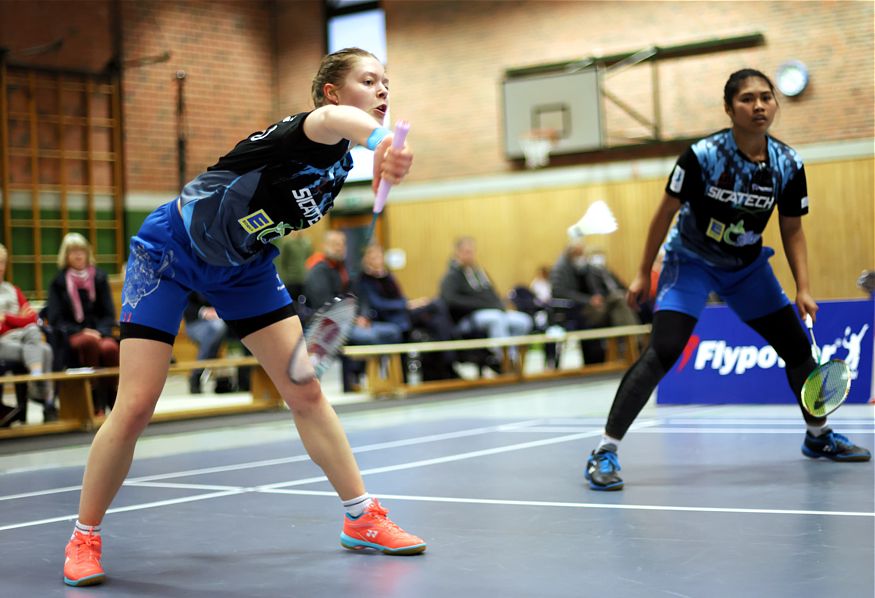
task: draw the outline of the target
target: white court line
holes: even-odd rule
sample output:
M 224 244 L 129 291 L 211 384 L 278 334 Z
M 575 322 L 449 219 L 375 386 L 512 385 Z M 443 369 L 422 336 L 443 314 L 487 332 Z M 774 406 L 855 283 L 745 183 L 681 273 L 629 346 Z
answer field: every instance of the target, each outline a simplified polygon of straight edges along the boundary
M 351 449 L 355 454 L 427 443 L 479 435 L 542 423 L 544 419 L 535 419 L 511 423 L 418 437 L 367 445 Z M 247 469 L 251 469 L 298 462 L 309 461 L 310 457 L 306 454 L 297 456 L 246 462 L 237 464 L 195 469 L 144 476 L 129 479 L 124 483 L 132 483 L 167 479 Z M 81 490 L 81 485 L 72 486 L 0 496 L 0 501 L 34 497 Z
M 192 484 L 165 482 L 130 482 L 126 481 L 123 485 L 133 487 L 176 489 L 207 490 L 228 491 L 232 490 L 242 492 L 246 492 L 254 489 L 249 487 L 222 485 L 206 484 Z
M 372 444 L 354 448 L 351 451 L 356 454 L 428 443 L 486 434 L 498 431 L 542 423 L 542 418 L 511 423 L 477 428 L 453 432 L 443 433 Z M 290 457 L 197 469 L 133 478 L 131 481 L 152 481 L 186 476 L 201 475 L 284 464 L 311 460 L 309 456 L 305 454 Z
M 45 490 L 22 493 L 10 495 L 0 496 L 0 501 L 9 500 L 13 500 L 23 498 L 61 493 L 81 490 L 81 485 L 71 486 L 56 488 Z
M 700 434 L 704 435 L 715 434 L 771 434 L 804 435 L 804 430 L 781 428 L 709 428 L 687 427 L 658 427 L 645 429 L 630 429 L 629 433 L 662 434 Z M 505 433 L 566 433 L 581 432 L 585 430 L 592 430 L 592 426 L 569 426 L 535 426 L 519 429 L 501 431 Z M 875 428 L 865 428 L 863 429 L 842 429 L 841 434 L 875 434 Z
M 441 463 L 518 450 L 600 435 L 600 430 L 585 433 L 564 436 L 556 438 L 517 444 L 485 450 L 469 452 L 436 459 L 423 460 L 390 466 L 361 470 L 361 475 L 389 472 Z M 233 487 L 227 490 L 208 494 L 137 505 L 108 510 L 106 514 L 151 508 L 201 500 L 253 491 L 262 492 L 279 488 L 327 481 L 326 476 L 316 476 L 310 478 L 260 486 L 252 489 Z M 74 514 L 53 518 L 15 524 L 0 527 L 0 531 L 51 523 L 73 520 L 78 516 Z M 146 483 L 151 480 L 135 479 L 124 483 L 134 485 Z M 640 426 L 657 425 L 657 421 L 633 424 L 633 427 Z M 508 428 L 507 424 L 490 428 Z M 533 420 L 537 423 L 542 420 Z M 27 493 L 33 495 L 38 493 Z
M 792 425 L 804 427 L 804 422 L 801 418 L 789 419 L 773 419 L 767 418 L 749 419 L 691 418 L 680 418 L 668 417 L 664 418 L 665 424 L 696 425 L 702 424 L 707 425 L 723 424 L 742 425 Z M 867 419 L 850 419 L 830 418 L 829 421 L 835 425 L 871 425 L 875 424 L 875 417 Z
M 589 438 L 602 435 L 602 430 L 592 430 L 590 431 L 560 436 L 552 438 L 509 445 L 456 454 L 447 456 L 361 470 L 362 475 L 390 472 L 458 461 L 526 449 L 551 445 L 585 438 Z M 325 475 L 301 480 L 269 484 L 258 486 L 256 490 L 273 489 L 288 487 L 321 481 L 327 481 Z M 629 430 L 658 425 L 656 421 L 634 424 Z
M 829 516 L 862 517 L 875 518 L 875 512 L 826 511 L 780 509 L 760 509 L 725 507 L 696 507 L 591 503 L 489 499 L 443 497 L 378 494 L 381 499 L 472 504 L 573 508 L 628 510 L 691 512 L 783 515 L 806 515 Z M 336 496 L 333 492 L 323 491 L 273 489 L 259 489 L 260 492 L 321 496 Z
M 637 505 L 600 503 L 512 500 L 400 495 L 374 493 L 382 499 L 455 503 L 518 506 L 618 509 L 664 511 L 732 513 L 753 514 L 774 514 L 875 517 L 875 512 L 831 511 L 797 510 L 789 509 L 760 509 L 725 507 L 690 507 L 655 505 Z M 242 492 L 256 492 L 268 494 L 302 495 L 336 497 L 336 492 L 330 491 L 258 487 L 252 488 L 188 484 L 156 483 L 144 484 L 153 487 L 236 490 Z
M 701 425 L 705 426 L 714 425 L 770 426 L 794 426 L 804 428 L 804 421 L 800 418 L 778 418 L 774 419 L 768 418 L 747 419 L 711 418 L 681 418 L 669 416 L 658 418 L 663 425 Z M 585 426 L 590 425 L 604 426 L 605 418 L 547 418 L 543 421 L 548 425 L 560 424 Z M 849 419 L 829 418 L 830 423 L 837 426 L 854 425 L 875 425 L 875 417 L 868 419 Z
M 711 428 L 683 427 L 667 427 L 661 428 L 658 432 L 668 434 L 676 433 L 683 434 L 701 434 L 705 435 L 712 434 L 773 434 L 796 435 L 804 436 L 805 430 L 780 428 Z M 849 429 L 841 428 L 840 434 L 854 434 L 858 435 L 875 434 L 875 429 L 871 428 Z M 644 433 L 652 433 L 656 430 L 638 430 L 635 432 Z
M 324 475 L 300 480 L 264 485 L 253 488 L 232 487 L 218 492 L 109 509 L 106 514 L 125 512 L 198 501 L 250 492 L 267 492 L 295 494 L 312 494 L 336 496 L 334 491 L 303 491 L 285 489 L 290 486 L 327 481 Z M 464 453 L 437 458 L 362 470 L 362 475 L 388 472 L 420 467 L 559 443 L 601 435 L 600 429 L 553 438 Z M 577 508 L 597 508 L 658 509 L 670 511 L 704 511 L 745 513 L 750 512 L 810 514 L 845 514 L 852 516 L 871 515 L 846 512 L 791 511 L 744 509 L 734 509 L 678 507 L 663 507 L 635 505 L 596 505 L 585 503 L 527 503 L 523 501 L 495 501 L 487 499 L 451 499 L 436 497 L 407 497 L 385 494 L 384 497 L 411 500 L 425 500 L 490 504 L 539 504 L 559 506 L 565 505 Z M 15 524 L 0 527 L 0 531 L 51 523 L 73 520 L 78 516 L 74 514 L 59 517 Z M 526 424 L 526 421 L 480 429 L 495 431 L 506 430 Z M 659 425 L 661 420 L 652 420 L 633 424 L 632 429 L 638 430 Z M 150 479 L 141 478 L 128 481 L 135 485 L 148 483 Z M 414 444 L 416 439 L 409 439 L 401 443 Z M 531 420 L 532 426 L 544 420 Z M 371 447 L 396 443 L 381 443 L 381 445 L 367 445 Z M 198 485 L 186 485 L 194 489 Z M 230 466 L 236 470 L 240 466 Z
M 235 489 L 199 495 L 139 504 L 122 507 L 108 509 L 106 514 L 110 514 L 155 508 L 172 505 L 193 502 L 244 493 L 246 490 Z M 57 517 L 2 526 L 0 526 L 0 531 L 3 531 L 20 528 L 67 521 L 73 521 L 78 518 L 78 514 L 73 514 Z

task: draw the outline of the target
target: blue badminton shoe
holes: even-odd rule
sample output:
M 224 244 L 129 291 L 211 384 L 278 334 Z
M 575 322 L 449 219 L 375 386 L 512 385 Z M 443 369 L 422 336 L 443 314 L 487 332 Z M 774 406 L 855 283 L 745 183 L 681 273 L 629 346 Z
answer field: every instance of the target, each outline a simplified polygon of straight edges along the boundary
M 803 455 L 815 459 L 822 457 L 839 462 L 868 462 L 871 458 L 870 451 L 862 447 L 856 446 L 846 436 L 833 432 L 830 428 L 826 428 L 823 434 L 815 437 L 810 432 L 806 432 L 805 440 L 801 448 Z
M 593 451 L 587 461 L 584 476 L 589 482 L 591 489 L 601 491 L 608 491 L 621 490 L 623 487 L 623 481 L 616 473 L 621 470 L 615 447 L 612 451 L 613 445 L 606 445 L 597 451 Z

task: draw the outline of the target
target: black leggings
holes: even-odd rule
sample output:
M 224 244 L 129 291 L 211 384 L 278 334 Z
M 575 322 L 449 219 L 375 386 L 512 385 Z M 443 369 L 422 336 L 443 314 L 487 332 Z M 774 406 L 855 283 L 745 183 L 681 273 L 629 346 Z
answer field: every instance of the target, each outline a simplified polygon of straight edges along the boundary
M 606 435 L 618 439 L 622 439 L 660 381 L 679 358 L 697 322 L 697 318 L 675 311 L 658 311 L 654 316 L 650 344 L 639 359 L 624 375 L 611 408 L 606 425 Z M 792 306 L 787 306 L 765 316 L 745 322 L 768 342 L 785 362 L 788 381 L 806 422 L 815 425 L 822 425 L 827 419 L 813 417 L 802 408 L 800 398 L 802 385 L 816 365 L 810 351 L 810 346 Z

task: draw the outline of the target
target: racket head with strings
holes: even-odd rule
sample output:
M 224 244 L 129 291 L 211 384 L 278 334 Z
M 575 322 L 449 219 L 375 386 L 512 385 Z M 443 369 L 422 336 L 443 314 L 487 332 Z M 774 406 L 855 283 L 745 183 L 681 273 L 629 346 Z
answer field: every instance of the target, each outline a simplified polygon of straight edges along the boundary
M 311 318 L 307 328 L 293 350 L 287 373 L 294 383 L 301 384 L 320 378 L 339 354 L 348 339 L 354 324 L 358 308 L 358 301 L 354 295 L 349 294 L 343 297 L 336 298 L 319 309 Z
M 851 373 L 849 367 L 843 360 L 834 359 L 818 366 L 809 375 L 803 385 L 801 393 L 802 405 L 809 414 L 816 417 L 823 417 L 833 412 L 841 406 L 847 397 L 851 386 Z

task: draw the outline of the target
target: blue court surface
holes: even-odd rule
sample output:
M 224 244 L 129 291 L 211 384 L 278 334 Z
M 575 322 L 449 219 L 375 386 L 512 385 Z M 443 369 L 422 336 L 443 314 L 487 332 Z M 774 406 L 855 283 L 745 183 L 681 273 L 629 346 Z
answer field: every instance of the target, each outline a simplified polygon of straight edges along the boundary
M 70 589 L 62 583 L 63 548 L 73 528 L 88 437 L 75 437 L 76 447 L 33 447 L 0 456 L 0 536 L 3 596 L 322 597 L 366 596 L 410 598 L 437 597 L 659 596 L 674 597 L 872 597 L 875 592 L 875 477 L 872 463 L 836 463 L 804 458 L 800 451 L 804 430 L 796 406 L 647 406 L 622 444 L 620 454 L 626 489 L 610 493 L 590 491 L 582 475 L 586 456 L 597 443 L 618 377 L 405 400 L 388 400 L 340 411 L 370 492 L 380 497 L 395 522 L 428 540 L 427 553 L 407 558 L 344 550 L 339 544 L 342 507 L 318 468 L 307 457 L 286 412 L 256 418 L 219 419 L 188 429 L 156 424 L 140 442 L 132 471 L 103 524 L 105 585 Z M 872 406 L 848 405 L 831 417 L 832 427 L 869 449 L 875 444 Z

